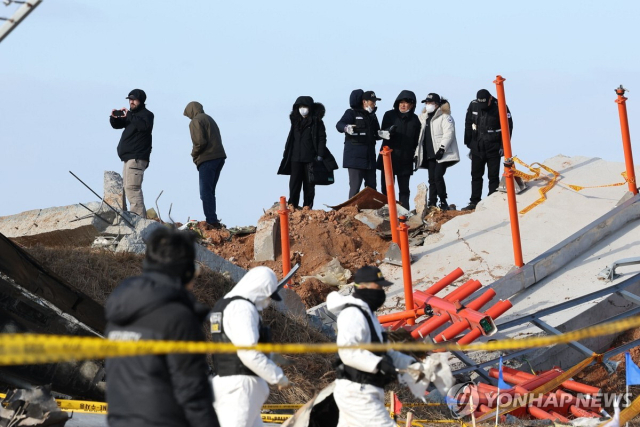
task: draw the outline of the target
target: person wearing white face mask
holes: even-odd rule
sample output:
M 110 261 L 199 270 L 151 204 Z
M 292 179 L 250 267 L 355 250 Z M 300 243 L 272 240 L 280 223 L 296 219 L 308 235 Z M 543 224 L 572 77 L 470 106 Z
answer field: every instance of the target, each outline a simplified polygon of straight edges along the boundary
M 447 192 L 444 177 L 447 168 L 459 162 L 459 154 L 455 132 L 455 123 L 450 114 L 450 103 L 435 93 L 431 93 L 421 102 L 425 103 L 425 107 L 419 118 L 422 125 L 418 144 L 415 154 L 415 168 L 428 169 L 429 183 L 429 196 L 428 207 L 435 208 L 439 197 L 441 210 L 450 210 L 447 200 Z
M 343 167 L 349 169 L 349 199 L 358 193 L 363 181 L 365 186 L 376 189 L 376 141 L 384 137 L 389 138 L 389 133 L 381 134 L 379 122 L 376 114 L 376 102 L 382 100 L 372 91 L 365 91 L 359 89 L 352 91 L 350 97 L 350 109 L 346 110 L 336 127 L 338 131 L 345 134 L 343 157 Z
M 323 104 L 314 102 L 313 98 L 309 96 L 299 96 L 294 104 L 290 115 L 291 127 L 285 146 L 283 159 L 277 174 L 284 175 L 290 175 L 289 186 L 289 204 L 299 209 L 300 191 L 303 190 L 303 207 L 313 208 L 315 193 L 315 185 L 309 181 L 307 169 L 312 161 L 323 162 L 327 170 L 334 170 L 339 167 L 326 146 L 326 131 L 323 121 L 325 110 Z
M 239 426 L 256 427 L 263 425 L 260 414 L 262 406 L 269 396 L 269 384 L 276 385 L 281 389 L 289 386 L 289 381 L 281 369 L 263 353 L 251 349 L 229 354 L 213 354 L 214 370 L 216 375 L 213 379 L 213 388 L 216 398 L 213 404 L 217 413 L 221 427 L 235 427 Z M 271 300 L 280 301 L 275 273 L 267 267 L 260 266 L 250 270 L 223 299 L 218 301 L 210 314 L 210 325 L 213 342 L 232 343 L 237 346 L 252 346 L 260 342 L 270 342 L 269 329 L 262 324 L 259 312 L 267 308 Z

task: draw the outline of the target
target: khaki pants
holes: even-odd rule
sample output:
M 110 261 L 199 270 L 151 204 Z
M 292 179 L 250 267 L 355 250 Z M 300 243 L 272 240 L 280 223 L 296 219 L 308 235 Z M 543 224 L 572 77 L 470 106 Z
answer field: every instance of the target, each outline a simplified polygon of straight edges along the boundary
M 144 172 L 148 166 L 148 161 L 132 159 L 124 162 L 123 173 L 123 184 L 124 188 L 123 199 L 123 209 L 127 210 L 126 200 L 128 199 L 130 204 L 130 211 L 138 215 L 143 218 L 146 218 L 146 210 L 143 198 L 143 193 L 141 187 L 143 180 Z

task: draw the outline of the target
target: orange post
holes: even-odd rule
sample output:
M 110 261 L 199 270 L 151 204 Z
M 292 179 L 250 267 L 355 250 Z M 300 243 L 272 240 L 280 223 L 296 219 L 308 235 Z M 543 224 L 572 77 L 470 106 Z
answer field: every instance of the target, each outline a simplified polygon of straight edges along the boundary
M 504 154 L 504 173 L 506 184 L 512 236 L 515 266 L 520 267 L 524 266 L 522 255 L 521 243 L 515 189 L 514 177 L 512 169 L 513 165 L 508 119 L 507 112 L 507 108 L 503 83 L 505 79 L 498 75 L 495 81 L 497 93 L 499 111 Z
M 627 98 L 623 96 L 627 90 L 621 85 L 615 90 L 618 97 L 615 102 L 618 104 L 618 109 L 619 113 L 622 137 L 626 168 L 627 177 L 629 189 L 634 195 L 638 195 L 638 190 L 635 178 L 635 174 L 630 136 L 629 126 L 627 114 L 626 103 Z
M 387 197 L 388 201 L 390 225 L 392 236 L 392 241 L 400 246 L 398 230 L 398 220 L 395 193 L 394 177 L 392 168 L 391 153 L 393 150 L 386 146 L 385 145 L 380 153 L 383 157 L 383 163 L 385 176 Z
M 402 255 L 402 261 L 404 285 L 405 303 L 405 310 L 414 310 L 412 279 L 411 272 L 411 261 L 409 249 L 409 244 L 408 233 L 409 227 L 406 223 L 406 216 L 400 216 L 400 225 L 396 228 L 399 235 L 401 253 Z M 409 325 L 415 325 L 415 318 L 410 318 L 405 322 Z M 395 199 L 392 195 L 389 200 L 394 199 L 394 212 L 395 210 Z M 387 171 L 386 166 L 385 168 L 385 174 Z M 393 188 L 393 180 L 392 183 Z
M 289 212 L 286 201 L 286 197 L 282 196 L 280 199 L 280 210 L 278 211 L 280 219 L 281 242 L 282 260 L 282 266 L 283 276 L 287 275 L 291 269 L 290 251 L 289 232 Z

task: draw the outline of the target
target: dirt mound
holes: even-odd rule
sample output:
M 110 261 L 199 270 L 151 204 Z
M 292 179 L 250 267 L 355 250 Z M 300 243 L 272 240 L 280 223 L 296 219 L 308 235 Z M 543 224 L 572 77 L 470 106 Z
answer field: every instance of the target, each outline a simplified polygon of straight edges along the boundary
M 353 217 L 359 212 L 356 207 L 347 207 L 336 211 L 311 210 L 307 208 L 290 212 L 290 247 L 293 263 L 300 263 L 300 270 L 293 280 L 292 288 L 301 296 L 307 307 L 312 307 L 324 301 L 325 296 L 336 288 L 316 280 L 308 283 L 302 281 L 302 277 L 316 274 L 319 269 L 336 257 L 342 266 L 352 272 L 365 265 L 374 265 L 381 261 L 389 245 L 389 241 Z M 205 223 L 199 223 L 198 227 L 204 238 L 202 242 L 209 249 L 224 258 L 246 269 L 261 265 L 271 267 L 278 276 L 282 277 L 282 259 L 279 253 L 275 261 L 255 262 L 253 250 L 254 235 L 236 236 L 225 230 L 205 230 Z M 266 212 L 262 219 L 277 217 L 278 213 L 274 209 Z

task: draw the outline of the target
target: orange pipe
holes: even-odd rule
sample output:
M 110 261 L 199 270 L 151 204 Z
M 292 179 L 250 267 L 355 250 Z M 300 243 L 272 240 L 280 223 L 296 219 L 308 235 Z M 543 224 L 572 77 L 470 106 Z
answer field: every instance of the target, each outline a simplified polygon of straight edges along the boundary
M 411 336 L 415 339 L 419 339 L 425 337 L 438 328 L 443 325 L 447 322 L 451 320 L 451 317 L 447 315 L 439 315 L 441 316 L 434 315 L 434 316 L 421 323 L 418 328 L 411 331 Z
M 287 208 L 286 197 L 282 196 L 280 199 L 280 210 L 278 211 L 280 218 L 281 241 L 282 257 L 282 266 L 283 276 L 287 275 L 291 269 L 290 251 L 289 230 L 289 211 Z
M 576 406 L 572 405 L 571 407 L 570 405 L 570 411 L 573 416 L 577 418 L 583 417 L 592 418 L 600 418 L 600 415 L 590 411 L 580 408 Z
M 389 211 L 389 217 L 392 236 L 392 241 L 398 245 L 400 245 L 398 228 L 398 219 L 395 192 L 394 177 L 392 167 L 391 155 L 392 149 L 385 145 L 380 153 L 383 158 L 383 162 Z
M 627 99 L 624 95 L 626 90 L 621 86 L 615 90 L 618 97 L 615 102 L 618 104 L 618 107 L 623 144 L 627 177 L 629 189 L 634 195 L 638 195 L 638 190 L 635 179 L 635 173 L 631 143 L 630 139 L 630 135 L 626 104 Z
M 600 390 L 599 388 L 591 386 L 572 380 L 567 380 L 561 384 L 563 388 L 580 393 L 592 395 L 598 394 Z M 509 367 L 503 366 L 503 374 L 509 374 L 519 378 L 525 379 L 530 379 L 536 376 L 527 372 L 517 370 Z M 540 374 L 544 374 L 552 370 L 540 372 Z
M 399 312 L 378 316 L 378 319 L 381 324 L 385 323 L 389 323 L 401 320 L 412 318 L 417 318 L 421 316 L 425 315 L 425 311 L 424 307 L 419 309 L 411 310 L 407 310 Z
M 452 283 L 456 280 L 464 275 L 464 271 L 457 267 L 456 269 L 435 283 L 430 287 L 423 292 L 428 294 L 435 295 L 440 291 Z
M 444 300 L 452 302 L 458 301 L 462 301 L 474 292 L 481 288 L 482 286 L 480 282 L 476 280 L 470 280 L 454 290 L 443 298 Z
M 506 183 L 510 218 L 515 265 L 520 268 L 524 265 L 523 261 L 516 199 L 513 172 L 511 168 L 512 164 L 512 153 L 510 140 L 510 136 L 504 87 L 503 83 L 505 80 L 499 74 L 494 82 L 496 85 L 502 137 L 505 162 L 504 174 Z
M 412 274 L 411 271 L 411 261 L 409 249 L 409 242 L 408 233 L 409 227 L 406 223 L 406 216 L 402 216 L 399 218 L 400 222 L 398 228 L 402 258 L 402 263 L 404 284 L 405 306 L 405 310 L 412 310 L 415 308 L 413 298 Z M 415 325 L 415 318 L 409 318 L 406 323 L 410 326 Z
M 456 336 L 465 330 L 469 325 L 462 322 L 457 322 L 452 325 L 443 331 L 436 337 L 434 339 L 435 342 L 447 341 Z M 495 297 L 496 293 L 493 289 L 487 289 L 481 296 L 469 303 L 466 307 L 473 310 L 479 310 L 492 299 Z
M 503 301 L 501 300 L 495 304 L 484 313 L 489 316 L 494 320 L 503 314 L 513 306 L 509 301 Z M 483 333 L 477 328 L 476 327 L 456 342 L 459 344 L 467 344 L 472 342 L 476 339 L 480 337 Z
M 420 291 L 415 292 L 419 305 L 429 304 L 434 308 L 439 308 L 456 312 L 456 305 L 450 299 L 453 295 L 457 302 L 466 298 L 482 286 L 479 281 L 470 280 L 443 298 L 433 296 Z M 414 339 L 419 339 L 428 335 L 432 332 L 452 319 L 450 313 L 442 314 L 434 310 L 434 316 L 421 323 L 418 328 L 414 329 L 411 334 Z

